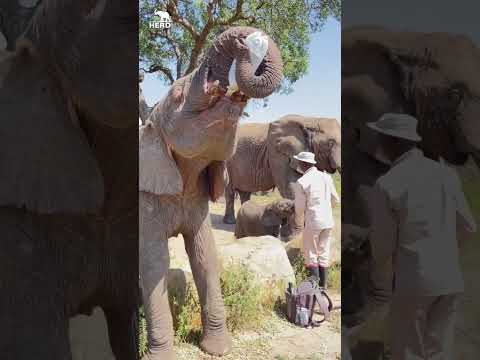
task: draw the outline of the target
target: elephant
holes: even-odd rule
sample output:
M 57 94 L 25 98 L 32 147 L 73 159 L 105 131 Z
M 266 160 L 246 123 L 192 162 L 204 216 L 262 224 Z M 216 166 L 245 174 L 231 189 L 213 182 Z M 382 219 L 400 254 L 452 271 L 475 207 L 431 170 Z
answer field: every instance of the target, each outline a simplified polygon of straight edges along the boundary
M 315 153 L 318 169 L 333 173 L 341 168 L 341 130 L 339 122 L 335 119 L 329 118 L 309 117 L 298 115 L 286 115 L 271 123 L 257 123 L 240 125 L 237 150 L 232 158 L 227 161 L 229 180 L 225 193 L 226 205 L 225 215 L 223 221 L 228 224 L 235 223 L 235 215 L 234 202 L 235 192 L 239 193 L 242 204 L 249 199 L 252 192 L 268 190 L 277 187 L 282 197 L 289 199 L 295 198 L 291 186 L 302 175 L 296 171 L 296 162 L 292 157 L 302 151 L 310 151 Z M 301 224 L 293 226 L 293 216 L 289 223 L 292 228 L 301 228 Z M 290 229 L 286 226 L 287 231 L 283 234 L 289 234 Z
M 69 318 L 79 314 L 90 314 L 95 307 L 100 307 L 106 315 L 111 347 L 116 359 L 137 359 L 138 277 L 138 152 L 137 55 L 130 50 L 137 45 L 138 6 L 130 1 L 108 1 L 42 0 L 11 50 L 0 51 L 0 184 L 0 316 L 3 325 L 0 331 L 0 352 L 3 359 L 66 360 L 72 357 L 68 330 Z M 114 42 L 109 35 L 113 27 L 117 37 Z
M 182 234 L 200 301 L 203 332 L 200 347 L 207 353 L 220 356 L 229 352 L 232 345 L 226 328 L 224 307 L 220 289 L 216 250 L 212 232 L 209 211 L 209 199 L 214 201 L 224 193 L 226 170 L 225 161 L 233 155 L 236 145 L 236 136 L 239 119 L 249 98 L 262 98 L 271 94 L 281 83 L 283 76 L 283 67 L 280 53 L 274 42 L 269 39 L 267 52 L 258 70 L 254 72 L 251 65 L 248 47 L 244 44 L 246 36 L 258 30 L 250 27 L 231 27 L 216 37 L 201 63 L 193 72 L 175 81 L 164 98 L 156 104 L 145 126 L 141 127 L 139 141 L 139 184 L 140 274 L 142 294 L 148 334 L 148 349 L 144 359 L 173 360 L 173 320 L 170 312 L 166 279 L 169 267 L 168 238 Z M 229 68 L 236 60 L 236 78 L 239 90 L 227 96 Z
M 390 166 L 379 150 L 379 137 L 365 123 L 378 120 L 386 112 L 407 113 L 418 118 L 418 131 L 423 140 L 418 145 L 427 157 L 438 161 L 442 159 L 453 165 L 461 166 L 471 158 L 479 165 L 480 155 L 480 124 L 478 120 L 480 113 L 480 84 L 478 80 L 480 73 L 480 51 L 468 37 L 454 34 L 393 31 L 374 26 L 356 26 L 342 31 L 342 118 L 343 162 L 349 164 L 342 172 L 342 202 L 350 204 L 342 210 L 342 236 L 354 238 L 369 228 L 372 202 L 372 187 L 378 178 L 387 172 Z M 357 256 L 342 256 L 342 268 L 349 268 L 348 276 L 342 273 L 342 297 L 348 304 L 343 305 L 345 317 L 358 313 L 366 302 L 368 296 L 383 298 L 390 295 L 376 291 L 367 295 L 370 261 L 368 245 L 357 244 Z M 347 224 L 354 225 L 351 236 L 344 229 Z M 367 241 L 369 237 L 363 236 L 358 237 Z M 360 293 L 354 289 L 364 289 Z
M 277 237 L 279 236 L 279 232 L 281 224 L 286 224 L 287 219 L 294 213 L 295 209 L 294 203 L 292 200 L 284 199 L 280 199 L 266 205 L 258 205 L 251 200 L 245 202 L 241 207 L 237 215 L 237 220 L 235 228 L 235 236 L 237 239 L 249 236 L 258 236 L 269 235 Z

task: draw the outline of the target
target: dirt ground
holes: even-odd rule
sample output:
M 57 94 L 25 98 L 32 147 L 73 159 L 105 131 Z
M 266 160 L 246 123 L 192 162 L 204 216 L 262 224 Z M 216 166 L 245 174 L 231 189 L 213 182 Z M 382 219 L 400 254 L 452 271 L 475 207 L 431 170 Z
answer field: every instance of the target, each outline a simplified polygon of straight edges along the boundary
M 323 360 L 331 360 L 340 359 L 341 342 L 340 337 L 341 318 L 340 311 L 336 311 L 329 321 L 314 329 L 305 329 L 294 326 L 276 314 L 272 314 L 259 331 L 242 333 L 234 336 L 234 347 L 232 353 L 221 359 L 228 360 Z M 234 226 L 222 222 L 225 206 L 224 200 L 220 199 L 217 203 L 210 203 L 210 210 L 213 230 L 216 244 L 227 244 L 235 241 L 233 234 Z M 176 345 L 177 360 L 203 360 L 216 358 L 203 353 L 196 345 L 188 344 Z M 264 196 L 252 196 L 253 200 L 260 203 L 269 202 L 279 195 L 274 192 Z M 338 260 L 340 246 L 339 225 L 335 235 L 335 240 L 333 246 L 334 257 Z M 175 244 L 170 245 L 176 256 L 180 255 L 183 242 L 176 238 Z M 329 291 L 335 306 L 340 304 L 340 294 Z M 336 209 L 337 224 L 340 223 L 340 210 Z M 241 206 L 238 200 L 235 206 L 236 211 Z M 301 244 L 289 244 L 296 247 Z

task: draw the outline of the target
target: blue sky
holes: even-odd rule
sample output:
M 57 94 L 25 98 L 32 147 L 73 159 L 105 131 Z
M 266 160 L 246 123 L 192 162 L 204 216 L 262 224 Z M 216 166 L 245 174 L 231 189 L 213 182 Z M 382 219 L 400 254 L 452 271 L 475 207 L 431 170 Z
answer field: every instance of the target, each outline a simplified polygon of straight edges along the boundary
M 269 122 L 287 114 L 296 114 L 340 118 L 341 110 L 341 28 L 340 23 L 333 19 L 329 19 L 322 31 L 313 35 L 309 46 L 310 56 L 310 65 L 307 74 L 296 82 L 293 86 L 294 91 L 287 95 L 271 95 L 267 109 L 257 105 L 249 104 L 246 110 L 251 117 L 242 119 L 242 122 Z M 144 81 L 141 85 L 143 92 L 148 104 L 152 106 L 165 94 L 168 88 L 159 80 L 155 74 L 146 74 Z

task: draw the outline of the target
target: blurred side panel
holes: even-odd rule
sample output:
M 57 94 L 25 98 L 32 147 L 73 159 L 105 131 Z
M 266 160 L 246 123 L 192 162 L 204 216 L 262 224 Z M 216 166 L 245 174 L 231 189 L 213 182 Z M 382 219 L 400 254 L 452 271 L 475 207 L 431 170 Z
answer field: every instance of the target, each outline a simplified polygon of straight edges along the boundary
M 137 359 L 138 264 L 138 2 L 126 0 L 61 1 L 57 0 L 7 0 L 0 3 L 0 318 L 2 325 L 0 332 L 0 358 L 11 360 L 118 359 Z
M 426 1 L 420 3 L 412 1 L 395 2 L 344 0 L 342 5 L 342 292 L 343 356 L 355 359 L 406 358 L 429 358 L 476 359 L 480 351 L 480 288 L 477 281 L 479 244 L 475 227 L 480 217 L 480 180 L 478 168 L 480 157 L 480 34 L 474 4 L 464 1 L 451 4 Z M 420 141 L 411 141 L 418 134 Z

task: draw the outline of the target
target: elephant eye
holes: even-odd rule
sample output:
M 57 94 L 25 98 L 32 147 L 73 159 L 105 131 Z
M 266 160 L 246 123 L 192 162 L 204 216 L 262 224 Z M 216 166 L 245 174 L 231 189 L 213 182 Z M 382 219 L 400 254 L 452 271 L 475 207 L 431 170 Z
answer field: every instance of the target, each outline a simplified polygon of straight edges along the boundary
M 330 139 L 328 141 L 328 146 L 330 149 L 334 147 L 336 142 L 334 141 L 336 140 Z

